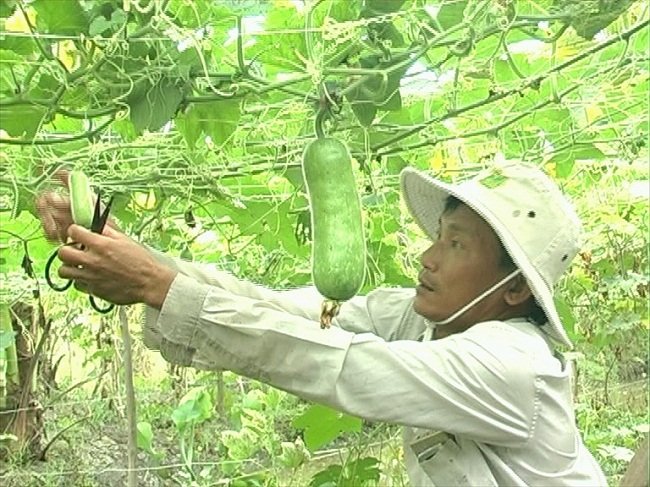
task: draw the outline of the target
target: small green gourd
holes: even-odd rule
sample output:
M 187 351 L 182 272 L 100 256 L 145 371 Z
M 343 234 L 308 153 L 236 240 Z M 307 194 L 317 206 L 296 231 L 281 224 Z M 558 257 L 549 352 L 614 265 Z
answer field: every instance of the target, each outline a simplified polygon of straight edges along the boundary
M 68 185 L 70 196 L 70 200 L 71 212 L 74 223 L 90 229 L 94 214 L 94 207 L 93 194 L 89 179 L 83 171 L 79 170 L 72 170 L 68 176 Z

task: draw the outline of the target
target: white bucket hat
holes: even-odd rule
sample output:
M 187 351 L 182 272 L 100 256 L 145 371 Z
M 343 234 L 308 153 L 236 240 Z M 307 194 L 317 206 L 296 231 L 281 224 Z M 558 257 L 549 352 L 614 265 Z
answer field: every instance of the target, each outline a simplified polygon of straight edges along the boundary
M 545 312 L 548 322 L 542 327 L 550 337 L 562 344 L 572 348 L 571 342 L 562 324 L 553 299 L 553 288 L 578 252 L 581 229 L 581 223 L 573 207 L 552 180 L 538 168 L 524 163 L 506 163 L 483 171 L 473 178 L 454 185 L 445 183 L 415 169 L 408 167 L 401 172 L 401 190 L 408 208 L 417 223 L 431 239 L 436 240 L 440 217 L 444 209 L 447 196 L 452 195 L 466 204 L 482 217 L 494 230 L 508 253 L 525 278 L 538 303 Z

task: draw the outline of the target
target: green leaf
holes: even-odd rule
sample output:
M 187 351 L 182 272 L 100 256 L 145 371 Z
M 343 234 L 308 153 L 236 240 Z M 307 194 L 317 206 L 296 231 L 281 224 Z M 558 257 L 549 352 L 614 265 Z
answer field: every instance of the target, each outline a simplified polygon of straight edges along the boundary
M 408 167 L 408 162 L 403 158 L 398 155 L 396 156 L 388 156 L 385 163 L 385 167 L 388 173 L 392 175 L 398 175 L 407 165 Z
M 13 13 L 15 9 L 16 5 L 16 0 L 0 0 L 0 18 L 5 18 L 10 17 Z
M 522 79 L 512 68 L 511 64 L 508 60 L 498 59 L 494 61 L 494 69 L 495 81 L 500 84 L 505 84 L 514 81 L 518 81 Z M 529 70 L 527 59 L 522 62 L 514 63 L 521 74 L 525 77 Z M 519 56 L 513 55 L 513 58 Z
M 4 50 L 11 51 L 23 56 L 27 56 L 37 51 L 37 45 L 32 37 L 28 37 L 24 38 L 20 37 L 6 36 L 0 32 L 0 45 Z
M 137 447 L 147 452 L 153 452 L 152 444 L 153 438 L 153 433 L 152 428 L 150 423 L 146 422 L 137 422 Z
M 350 486 L 363 485 L 367 482 L 379 482 L 381 472 L 379 467 L 380 463 L 378 459 L 373 457 L 363 457 L 347 463 L 345 467 L 346 477 Z
M 308 408 L 304 413 L 293 420 L 292 424 L 296 428 L 304 431 L 305 444 L 310 451 L 315 451 L 336 438 L 343 432 L 360 432 L 362 425 L 362 420 L 358 418 L 337 411 L 326 406 L 316 404 Z
M 88 19 L 86 13 L 78 0 L 37 0 L 30 5 L 37 11 L 37 26 L 39 31 L 45 31 L 52 34 L 77 36 L 81 33 L 88 33 Z
M 379 466 L 379 460 L 373 457 L 366 457 L 347 462 L 344 466 L 340 465 L 330 465 L 325 469 L 315 474 L 310 481 L 310 487 L 355 487 L 363 485 L 374 485 L 379 481 L 381 472 Z
M 489 189 L 495 188 L 503 184 L 507 179 L 501 172 L 499 169 L 495 169 L 492 173 L 482 178 L 479 182 Z
M 8 331 L 3 330 L 5 329 L 0 329 L 0 350 L 4 350 L 11 346 L 15 344 L 15 336 L 16 334 L 14 330 Z
M 204 132 L 211 137 L 213 142 L 217 144 L 223 144 L 233 134 L 238 125 L 241 114 L 240 102 L 237 100 L 222 100 L 199 105 L 198 111 Z
M 177 116 L 175 120 L 175 127 L 181 134 L 190 148 L 195 148 L 197 142 L 200 138 L 203 132 L 203 128 L 200 116 L 194 104 L 183 113 Z
M 210 137 L 213 143 L 220 145 L 227 141 L 237 128 L 241 114 L 240 102 L 236 100 L 221 100 L 205 103 L 193 103 L 184 114 L 177 117 L 176 122 L 177 127 L 190 147 L 195 147 L 202 134 Z
M 323 470 L 316 473 L 312 478 L 310 482 L 310 487 L 337 487 L 341 485 L 342 474 L 343 466 L 336 464 L 338 465 L 331 465 Z
M 173 117 L 177 110 L 183 97 L 183 90 L 176 83 L 173 79 L 163 78 L 158 82 L 149 88 L 144 87 L 144 90 L 138 90 L 134 96 L 129 98 L 128 102 L 130 109 L 130 118 L 135 128 L 137 133 L 141 133 L 146 129 L 150 131 L 154 131 L 158 130 Z
M 406 0 L 365 0 L 365 6 L 375 12 L 375 15 L 380 15 L 394 12 L 398 11 L 402 7 Z
M 210 418 L 212 415 L 213 404 L 210 395 L 205 388 L 196 388 L 191 390 L 181 399 L 181 403 L 172 413 L 171 417 L 179 431 L 183 431 L 188 425 L 192 423 L 196 424 Z
M 8 106 L 2 105 L 0 108 L 0 129 L 4 130 L 11 136 L 16 137 L 20 137 L 27 140 L 33 139 L 37 131 L 44 119 L 47 111 L 44 107 L 33 105 L 14 105 Z
M 577 34 L 585 39 L 590 40 L 599 32 L 604 29 L 626 11 L 636 0 L 599 1 L 597 2 L 585 0 L 578 2 L 570 0 L 557 2 L 563 7 L 563 11 L 572 16 L 571 25 Z
M 360 124 L 365 127 L 369 127 L 372 123 L 375 117 L 377 112 L 377 108 L 374 104 L 370 102 L 358 101 L 355 100 L 350 102 L 351 107 L 353 112 L 357 118 Z
M 514 159 L 519 158 L 524 154 L 528 158 L 541 152 L 544 141 L 543 134 L 538 127 L 513 128 L 511 131 L 506 130 L 499 134 L 505 146 L 505 157 L 508 159 Z
M 64 132 L 68 134 L 81 133 L 85 131 L 83 123 L 84 121 L 80 119 L 74 118 L 67 118 L 61 114 L 57 114 L 53 120 L 44 128 L 48 131 Z
M 532 117 L 533 121 L 541 127 L 547 126 L 552 123 L 555 127 L 559 123 L 566 124 L 572 120 L 572 115 L 570 110 L 564 107 L 558 108 L 555 107 L 551 108 L 547 108 L 534 112 Z
M 238 2 L 215 2 L 212 0 L 194 0 L 190 2 L 186 0 L 171 0 L 167 6 L 167 10 L 171 16 L 181 23 L 186 28 L 193 28 L 201 27 L 209 23 L 213 23 L 215 19 L 221 19 L 231 17 L 235 14 L 226 3 L 240 3 Z M 249 11 L 245 15 L 252 15 Z
M 117 133 L 121 136 L 124 141 L 129 142 L 134 140 L 139 136 L 134 125 L 129 119 L 124 119 L 116 121 L 111 124 L 111 128 Z
M 52 99 L 57 92 L 61 85 L 61 81 L 48 73 L 44 73 L 38 78 L 38 83 L 29 93 L 31 98 L 40 99 Z
M 563 326 L 567 333 L 571 338 L 573 340 L 575 336 L 575 328 L 576 320 L 570 306 L 560 297 L 556 296 L 554 299 L 555 306 Z
M 575 158 L 573 152 L 569 150 L 570 151 L 565 151 L 553 157 L 549 162 L 550 164 L 554 164 L 555 168 L 555 176 L 558 178 L 567 178 L 572 172 L 573 168 L 575 164 Z
M 602 151 L 596 147 L 590 144 L 573 146 L 554 155 L 548 162 L 555 165 L 555 175 L 559 178 L 566 178 L 571 175 L 576 160 L 604 160 L 606 157 Z
M 402 103 L 399 88 L 401 79 L 412 63 L 408 64 L 392 71 L 387 74 L 385 81 L 379 75 L 371 77 L 365 82 L 346 94 L 346 98 L 350 104 L 353 112 L 362 126 L 369 127 L 372 123 L 378 110 L 395 111 L 401 111 Z M 399 58 L 383 63 L 376 54 L 359 59 L 359 63 L 362 68 L 368 69 L 387 70 L 404 60 Z
M 101 35 L 105 31 L 109 30 L 112 26 L 111 22 L 104 17 L 100 15 L 93 19 L 89 27 L 89 34 L 94 37 L 94 36 Z
M 386 100 L 386 102 L 378 106 L 380 109 L 388 111 L 397 111 L 401 110 L 402 106 L 402 101 L 401 96 L 399 90 L 395 90 L 391 96 Z
M 16 52 L 4 49 L 0 49 L 0 91 L 13 95 L 15 90 L 17 89 L 16 82 L 20 80 L 20 76 L 17 76 L 16 70 L 24 61 L 23 57 L 19 56 Z
M 304 16 L 293 6 L 285 7 L 286 3 L 273 3 L 265 18 L 264 29 L 266 34 L 257 38 L 257 42 L 247 50 L 247 57 L 253 57 L 265 64 L 285 69 L 295 70 L 297 66 L 303 66 L 303 60 L 308 58 L 306 48 L 304 32 L 305 21 Z M 283 32 L 274 35 L 273 31 Z
M 29 211 L 21 211 L 16 218 L 11 218 L 9 212 L 3 211 L 0 215 L 0 229 L 4 230 L 0 234 L 0 256 L 7 261 L 2 269 L 19 269 L 24 255 L 24 248 L 21 242 L 11 234 L 18 235 L 29 241 L 28 248 L 30 257 L 34 262 L 35 271 L 39 274 L 44 267 L 48 256 L 57 248 L 44 238 L 34 238 L 42 235 L 42 228 L 39 220 Z M 34 198 L 31 190 L 21 188 L 32 202 Z M 31 210 L 36 213 L 35 209 Z
M 462 0 L 460 1 L 454 1 L 446 3 L 440 8 L 436 17 L 436 20 L 444 32 L 452 27 L 464 21 L 464 11 L 468 3 L 468 0 Z
M 635 52 L 643 55 L 647 55 L 648 46 L 650 43 L 650 29 L 646 28 L 635 33 L 631 40 L 632 48 L 634 53 Z
M 518 13 L 522 14 L 535 15 L 540 15 L 549 14 L 550 10 L 559 0 L 537 0 L 533 2 L 528 1 L 522 2 L 517 2 L 517 9 Z
M 315 25 L 322 25 L 327 16 L 329 20 L 333 19 L 339 22 L 344 22 L 357 20 L 359 16 L 359 12 L 360 2 L 354 2 L 335 0 L 329 0 L 329 4 L 324 2 L 323 3 L 323 8 L 317 8 L 314 15 L 314 21 Z

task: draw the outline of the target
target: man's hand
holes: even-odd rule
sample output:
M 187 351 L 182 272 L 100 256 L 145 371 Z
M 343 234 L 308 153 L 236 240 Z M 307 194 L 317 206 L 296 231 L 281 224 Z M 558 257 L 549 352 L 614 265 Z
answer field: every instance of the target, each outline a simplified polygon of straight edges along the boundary
M 66 239 L 68 227 L 73 223 L 69 198 L 52 191 L 41 194 L 37 198 L 36 203 L 36 207 L 46 238 L 52 242 L 59 242 L 64 243 Z
M 74 280 L 76 288 L 118 305 L 130 304 L 142 302 L 152 307 L 160 309 L 176 273 L 171 269 L 156 261 L 146 249 L 117 230 L 106 227 L 102 234 L 95 234 L 80 226 L 74 224 L 69 226 L 67 235 L 72 241 L 83 245 L 83 250 L 72 245 L 62 246 L 57 253 L 63 263 L 58 272 L 60 277 Z
M 36 200 L 36 208 L 46 237 L 49 241 L 57 243 L 65 243 L 70 225 L 74 223 L 72 217 L 69 196 L 52 191 L 48 191 L 39 195 Z M 54 177 L 64 188 L 68 189 L 68 183 L 69 171 L 65 170 L 59 170 Z M 109 219 L 106 226 L 117 228 L 113 220 Z

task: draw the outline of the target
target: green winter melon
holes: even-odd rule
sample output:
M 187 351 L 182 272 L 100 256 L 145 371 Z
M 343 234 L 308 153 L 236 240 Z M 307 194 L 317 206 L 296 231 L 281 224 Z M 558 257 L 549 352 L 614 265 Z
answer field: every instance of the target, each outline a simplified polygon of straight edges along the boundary
M 351 298 L 358 293 L 364 281 L 365 273 L 366 252 L 360 200 L 356 188 L 350 154 L 345 144 L 334 138 L 325 137 L 317 139 L 308 144 L 304 152 L 302 169 L 310 203 L 313 238 L 312 257 L 312 275 L 315 286 L 322 295 L 336 305 Z

